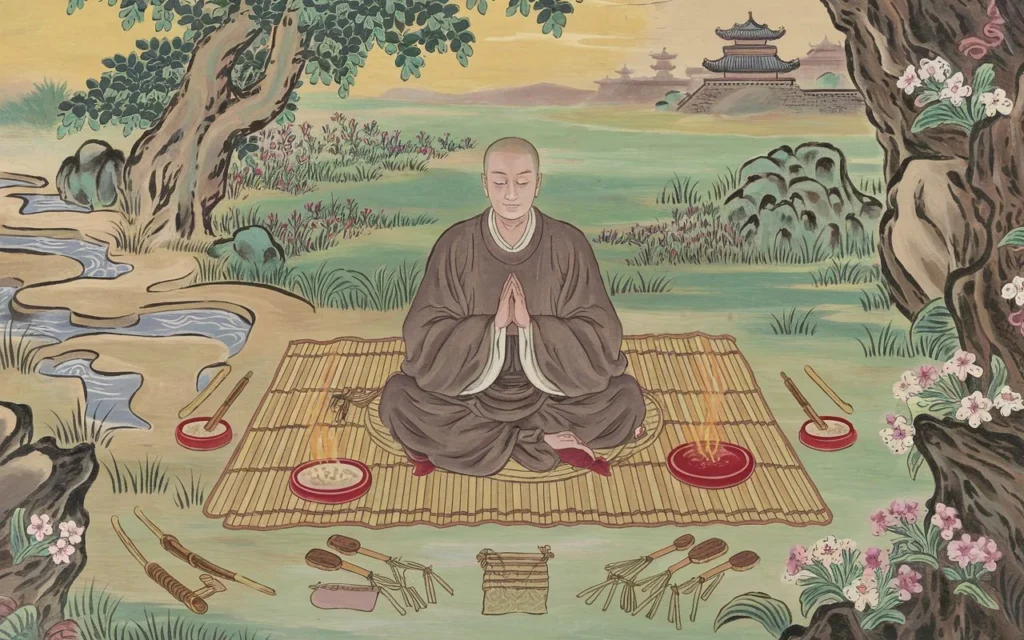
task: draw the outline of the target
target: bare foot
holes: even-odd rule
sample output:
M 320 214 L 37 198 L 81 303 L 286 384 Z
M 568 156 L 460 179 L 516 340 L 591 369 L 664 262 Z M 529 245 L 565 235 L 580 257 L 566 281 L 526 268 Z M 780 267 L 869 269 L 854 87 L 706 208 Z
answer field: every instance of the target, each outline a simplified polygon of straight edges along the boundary
M 639 440 L 645 436 L 647 432 L 645 426 L 641 425 L 635 429 L 635 439 Z
M 594 451 L 575 435 L 570 432 L 566 431 L 552 434 L 545 434 L 544 441 L 555 450 L 568 449 L 581 449 L 593 458 L 596 458 Z

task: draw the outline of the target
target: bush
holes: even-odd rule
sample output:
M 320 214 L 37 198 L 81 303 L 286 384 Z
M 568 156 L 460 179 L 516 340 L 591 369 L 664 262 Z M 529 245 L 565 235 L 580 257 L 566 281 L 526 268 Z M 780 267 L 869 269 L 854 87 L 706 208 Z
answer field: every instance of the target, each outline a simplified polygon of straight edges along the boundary
M 45 79 L 40 83 L 34 84 L 33 90 L 20 98 L 0 103 L 0 124 L 15 125 L 21 125 L 45 129 L 56 127 L 58 122 L 59 105 L 69 97 L 67 83 L 58 83 L 49 79 Z

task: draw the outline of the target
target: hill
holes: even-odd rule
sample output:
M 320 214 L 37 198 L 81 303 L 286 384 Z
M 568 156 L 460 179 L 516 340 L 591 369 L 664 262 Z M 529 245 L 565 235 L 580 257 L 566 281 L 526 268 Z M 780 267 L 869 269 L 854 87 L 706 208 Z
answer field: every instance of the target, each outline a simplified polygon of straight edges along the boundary
M 596 92 L 548 83 L 538 83 L 525 86 L 483 90 L 460 94 L 451 94 L 413 88 L 397 88 L 389 90 L 381 95 L 381 99 L 432 104 L 475 104 L 525 106 L 565 106 L 579 104 L 590 99 Z

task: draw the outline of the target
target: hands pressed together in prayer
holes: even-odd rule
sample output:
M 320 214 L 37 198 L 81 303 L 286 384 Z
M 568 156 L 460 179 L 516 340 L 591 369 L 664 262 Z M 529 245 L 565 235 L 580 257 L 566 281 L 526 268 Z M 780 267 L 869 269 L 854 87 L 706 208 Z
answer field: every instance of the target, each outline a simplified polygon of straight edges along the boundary
M 510 328 L 510 333 L 517 333 L 519 328 L 525 328 L 530 323 L 530 317 L 527 309 L 525 296 L 521 284 L 514 274 L 510 274 L 503 287 L 495 317 L 495 329 Z

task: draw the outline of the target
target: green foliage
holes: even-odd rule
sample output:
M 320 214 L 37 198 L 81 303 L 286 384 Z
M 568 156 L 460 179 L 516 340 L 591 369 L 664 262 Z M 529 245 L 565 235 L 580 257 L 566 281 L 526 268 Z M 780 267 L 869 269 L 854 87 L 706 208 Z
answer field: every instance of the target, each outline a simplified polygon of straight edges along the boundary
M 75 620 L 78 624 L 82 634 L 81 640 L 113 640 L 116 627 L 115 615 L 121 599 L 105 590 L 96 588 L 94 580 L 87 588 L 77 589 L 71 592 L 65 606 L 64 613 L 66 617 Z
M 33 90 L 20 98 L 8 100 L 0 104 L 0 124 L 19 125 L 46 129 L 57 125 L 60 104 L 67 99 L 69 93 L 67 83 L 58 83 L 49 79 L 44 79 L 42 83 L 33 84 Z
M 189 485 L 185 484 L 181 477 L 176 477 L 174 481 L 178 484 L 175 488 L 174 503 L 180 509 L 187 509 L 204 504 L 206 495 L 206 487 L 202 482 L 202 475 L 196 476 L 190 467 L 189 474 Z
M 882 310 L 887 310 L 894 306 L 889 292 L 885 285 L 881 283 L 876 283 L 874 290 L 862 290 L 860 293 L 860 302 L 863 310 L 868 312 Z
M 920 470 L 924 464 L 924 459 L 919 450 L 915 446 L 910 448 L 907 458 L 907 462 L 908 472 L 912 480 L 916 481 L 919 474 Z
M 878 608 L 869 610 L 860 620 L 862 629 L 871 630 L 884 623 L 889 622 L 901 625 L 906 623 L 906 618 L 902 613 L 894 609 L 882 608 Z
M 978 602 L 983 607 L 993 610 L 998 610 L 999 606 L 991 596 L 978 584 L 971 582 L 961 582 L 954 590 L 954 594 L 969 596 Z
M 12 369 L 24 374 L 29 374 L 33 372 L 35 365 L 35 354 L 42 344 L 35 344 L 30 332 L 30 327 L 27 326 L 17 333 L 13 322 L 6 322 L 0 334 L 0 370 Z
M 813 308 L 809 310 L 800 317 L 797 316 L 798 309 L 794 308 L 783 312 L 781 317 L 771 314 L 772 318 L 770 325 L 774 334 L 779 335 L 802 335 L 806 336 L 815 334 L 817 330 L 817 324 L 811 321 L 811 316 L 814 310 Z
M 878 268 L 860 261 L 848 258 L 841 261 L 833 258 L 828 267 L 810 273 L 814 287 L 822 287 L 849 284 L 857 285 L 877 282 L 880 278 L 880 272 Z
M 1007 385 L 1008 379 L 1008 372 L 1004 361 L 998 355 L 993 355 L 991 362 L 991 367 L 990 371 L 991 377 L 990 383 L 986 397 L 993 400 L 1000 392 L 1003 387 Z
M 771 597 L 767 594 L 762 592 L 749 592 L 736 597 L 724 606 L 719 612 L 714 623 L 714 631 L 718 632 L 724 625 L 740 620 L 752 620 L 761 624 L 771 636 L 777 638 L 792 624 L 792 615 L 789 608 L 785 603 Z
M 857 342 L 861 345 L 864 356 L 869 358 L 880 357 L 916 358 L 921 357 L 936 360 L 946 360 L 952 353 L 948 348 L 948 341 L 945 335 L 932 333 L 923 333 L 917 334 L 893 327 L 891 322 L 876 331 L 865 325 L 861 325 L 867 335 L 864 340 L 858 338 Z
M 111 454 L 112 465 L 102 463 L 109 477 L 113 493 L 118 494 L 164 494 L 169 487 L 169 480 L 167 472 L 159 458 L 151 460 L 147 454 L 145 461 L 136 461 L 136 467 L 132 468 L 126 463 L 118 462 L 115 457 Z
M 17 609 L 0 623 L 0 640 L 37 640 L 39 636 L 39 618 L 37 608 L 33 605 L 25 605 Z
M 960 346 L 960 341 L 956 325 L 950 312 L 941 298 L 936 298 L 930 302 L 916 315 L 912 324 L 910 334 L 912 339 L 920 339 L 932 341 L 939 355 L 935 359 L 945 359 L 951 356 Z
M 180 36 L 136 40 L 136 51 L 103 59 L 106 70 L 98 79 L 87 80 L 86 88 L 60 103 L 59 137 L 80 131 L 87 124 L 94 129 L 109 125 L 122 127 L 126 137 L 136 130 L 149 128 L 159 119 L 176 92 L 195 53 L 205 40 L 234 20 L 252 20 L 256 34 L 228 72 L 232 82 L 243 93 L 264 80 L 274 32 L 288 14 L 297 11 L 298 28 L 305 44 L 303 71 L 310 84 L 337 85 L 340 97 L 346 97 L 374 46 L 392 56 L 403 82 L 421 76 L 426 54 L 453 53 L 462 66 L 468 66 L 476 39 L 469 19 L 460 15 L 460 5 L 440 0 L 375 0 L 353 3 L 330 0 L 213 0 L 122 0 L 118 13 L 124 31 L 151 20 L 159 33 L 180 29 Z M 574 7 L 564 0 L 511 0 L 507 15 L 535 13 L 542 32 L 560 38 Z M 294 91 L 277 120 L 279 124 L 294 123 L 298 97 Z M 489 0 L 467 0 L 466 8 L 485 15 Z M 85 0 L 68 0 L 68 15 L 84 8 Z M 116 0 L 107 0 L 108 6 L 118 4 Z
M 816 88 L 823 89 L 834 89 L 838 87 L 841 79 L 837 74 L 830 72 L 826 72 L 817 78 L 815 84 Z
M 110 446 L 115 434 L 115 430 L 105 423 L 113 407 L 103 416 L 89 415 L 84 402 L 79 398 L 76 402 L 76 406 L 68 416 L 62 416 L 53 411 L 55 422 L 49 426 L 57 441 L 63 447 L 69 448 L 81 443 L 91 443 L 99 447 L 106 448 Z
M 10 548 L 12 559 L 17 560 L 23 556 L 33 541 L 28 538 L 25 525 L 26 520 L 25 515 L 26 509 L 19 507 L 14 510 L 12 515 L 10 531 Z
M 606 288 L 610 296 L 625 294 L 658 293 L 665 293 L 672 290 L 672 279 L 664 276 L 646 278 L 638 270 L 636 276 L 617 273 L 605 275 Z
M 974 72 L 973 77 L 971 97 L 963 100 L 960 105 L 954 105 L 951 101 L 940 99 L 941 85 L 933 81 L 925 81 L 925 88 L 917 99 L 919 103 L 928 105 L 916 118 L 910 130 L 915 134 L 926 130 L 946 125 L 955 127 L 968 134 L 972 132 L 975 126 L 987 118 L 985 106 L 981 101 L 981 96 L 992 91 L 994 87 L 995 73 L 993 64 L 987 63 L 979 66 Z
M 1015 247 L 1024 246 L 1024 227 L 1017 227 L 1008 232 L 1001 240 L 998 246 L 1001 247 L 1008 246 Z

